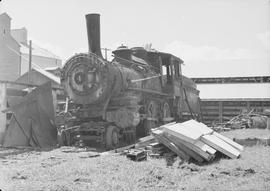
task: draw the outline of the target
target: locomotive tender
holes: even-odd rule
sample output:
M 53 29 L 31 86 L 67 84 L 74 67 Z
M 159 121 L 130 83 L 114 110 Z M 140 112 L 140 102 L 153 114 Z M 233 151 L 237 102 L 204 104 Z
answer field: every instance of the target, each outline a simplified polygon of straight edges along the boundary
M 73 107 L 62 131 L 67 142 L 64 144 L 72 144 L 77 141 L 86 145 L 97 146 L 101 146 L 107 149 L 112 149 L 123 145 L 122 143 L 133 143 L 137 137 L 149 134 L 150 129 L 172 121 L 179 121 L 184 120 L 186 116 L 192 117 L 196 117 L 200 116 L 200 105 L 199 92 L 196 88 L 196 84 L 190 79 L 182 75 L 181 66 L 183 62 L 180 58 L 168 53 L 160 52 L 153 50 L 146 50 L 141 47 L 129 48 L 125 46 L 121 46 L 117 49 L 113 51 L 114 59 L 110 62 L 104 59 L 101 52 L 100 43 L 100 14 L 87 14 L 86 18 L 89 48 L 89 52 L 77 54 L 72 57 L 66 62 L 62 72 L 61 81 L 68 96 L 72 103 Z

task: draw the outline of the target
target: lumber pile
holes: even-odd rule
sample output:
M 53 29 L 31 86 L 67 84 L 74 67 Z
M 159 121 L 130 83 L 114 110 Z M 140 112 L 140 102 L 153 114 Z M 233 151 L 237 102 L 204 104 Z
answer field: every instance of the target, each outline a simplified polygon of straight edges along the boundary
M 235 159 L 239 157 L 244 147 L 228 138 L 216 132 L 202 123 L 198 122 L 194 120 L 190 120 L 182 123 L 169 123 L 152 130 L 152 134 L 158 141 L 160 143 L 164 144 L 168 148 L 179 156 L 183 160 L 188 161 L 192 159 L 200 163 L 207 161 L 211 161 L 215 158 L 217 153 L 219 152 L 233 159 Z

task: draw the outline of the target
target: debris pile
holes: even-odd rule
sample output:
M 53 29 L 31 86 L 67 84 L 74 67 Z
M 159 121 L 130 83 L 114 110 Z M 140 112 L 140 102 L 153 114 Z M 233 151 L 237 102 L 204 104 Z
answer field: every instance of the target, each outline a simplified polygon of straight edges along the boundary
M 234 117 L 230 120 L 222 125 L 221 129 L 235 129 L 250 128 L 254 128 L 263 129 L 270 128 L 269 125 L 270 127 L 270 113 L 265 112 L 257 113 L 259 112 L 254 112 L 254 110 L 251 111 L 247 113 L 241 113 L 241 114 Z
M 159 143 L 149 143 L 153 140 L 150 136 L 144 140 L 134 146 L 138 148 L 143 146 L 148 145 L 146 148 L 152 147 L 152 154 L 156 151 L 160 154 L 165 154 L 159 151 L 164 151 L 160 145 L 161 144 L 174 153 L 184 161 L 194 161 L 198 163 L 208 162 L 213 160 L 219 152 L 233 159 L 239 158 L 242 150 L 243 152 L 243 146 L 242 146 L 228 138 L 216 132 L 212 129 L 208 127 L 204 124 L 194 120 L 190 120 L 183 123 L 169 123 L 152 130 L 152 134 Z
M 127 158 L 128 158 L 134 161 L 140 161 L 147 160 L 147 156 L 146 151 L 138 149 L 131 149 L 133 150 L 129 150 L 126 154 Z

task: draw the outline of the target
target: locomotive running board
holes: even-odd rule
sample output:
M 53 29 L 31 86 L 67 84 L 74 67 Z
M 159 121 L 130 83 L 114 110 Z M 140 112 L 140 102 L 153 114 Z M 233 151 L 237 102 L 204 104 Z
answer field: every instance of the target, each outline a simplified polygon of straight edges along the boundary
M 144 93 L 155 94 L 162 96 L 170 97 L 174 97 L 172 95 L 168 94 L 162 93 L 158 91 L 148 89 L 134 88 L 127 88 L 127 90 L 135 91 L 139 91 Z

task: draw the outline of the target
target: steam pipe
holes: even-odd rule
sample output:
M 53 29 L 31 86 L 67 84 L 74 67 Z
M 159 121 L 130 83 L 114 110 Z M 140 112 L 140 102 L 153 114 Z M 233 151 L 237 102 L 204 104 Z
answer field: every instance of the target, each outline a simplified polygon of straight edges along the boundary
M 102 58 L 103 58 L 101 51 L 100 42 L 100 15 L 98 14 L 88 14 L 84 17 L 86 17 L 87 33 L 88 37 L 88 42 L 89 52 L 91 52 Z

